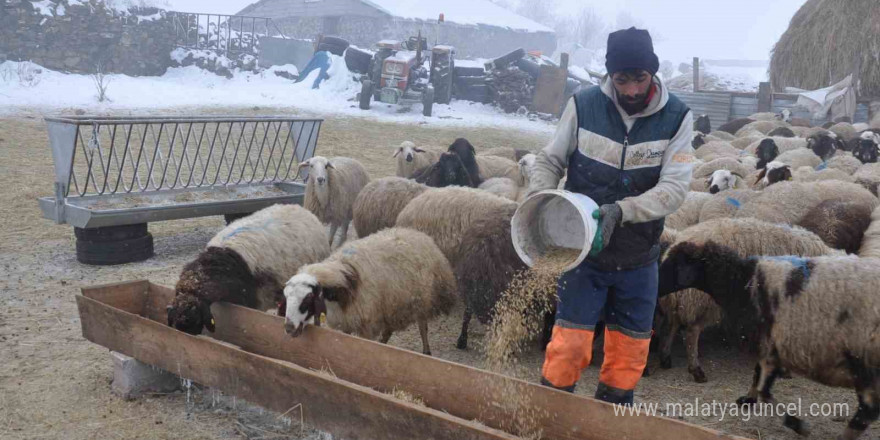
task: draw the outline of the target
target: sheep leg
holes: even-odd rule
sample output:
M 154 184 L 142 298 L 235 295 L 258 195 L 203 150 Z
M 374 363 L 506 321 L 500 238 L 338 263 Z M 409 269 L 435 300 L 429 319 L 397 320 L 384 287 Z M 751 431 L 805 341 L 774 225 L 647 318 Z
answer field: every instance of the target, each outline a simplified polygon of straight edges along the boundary
M 660 364 L 661 368 L 666 369 L 672 368 L 672 357 L 671 352 L 675 337 L 680 327 L 680 324 L 677 318 L 674 314 L 669 314 L 666 319 L 666 325 L 662 326 L 659 339 L 660 357 Z
M 379 342 L 384 343 L 382 344 L 387 344 L 387 343 L 392 335 L 392 330 L 388 329 L 384 329 L 381 335 Z
M 463 350 L 467 349 L 468 339 L 468 330 L 469 324 L 472 318 L 472 313 L 469 307 L 466 307 L 464 312 L 461 329 L 460 335 L 458 339 L 456 344 L 456 348 Z
M 849 358 L 850 369 L 856 380 L 855 386 L 858 398 L 859 405 L 856 413 L 849 423 L 843 434 L 840 438 L 844 440 L 853 440 L 859 437 L 870 425 L 873 422 L 880 418 L 880 369 L 867 367 L 864 363 L 854 358 Z
M 330 225 L 329 238 L 329 244 L 332 249 L 334 241 L 337 232 L 338 226 L 335 222 Z
M 699 340 L 703 327 L 700 325 L 693 324 L 686 330 L 685 341 L 688 358 L 688 370 L 693 376 L 695 382 L 700 383 L 705 383 L 708 379 L 699 362 L 699 352 L 698 348 Z
M 342 228 L 342 232 L 339 244 L 340 246 L 347 240 L 348 232 L 350 224 L 350 220 L 347 220 L 343 223 Z
M 423 354 L 431 356 L 427 333 L 428 331 L 427 323 L 427 319 L 420 319 L 418 323 L 420 333 L 423 345 Z

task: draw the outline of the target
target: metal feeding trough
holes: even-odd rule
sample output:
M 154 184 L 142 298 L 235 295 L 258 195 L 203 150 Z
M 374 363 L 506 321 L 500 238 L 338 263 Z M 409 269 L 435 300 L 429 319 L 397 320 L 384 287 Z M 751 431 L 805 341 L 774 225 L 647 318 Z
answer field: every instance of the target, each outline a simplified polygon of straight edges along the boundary
M 104 265 L 146 260 L 153 255 L 153 239 L 146 228 L 150 222 L 224 214 L 228 222 L 276 203 L 302 203 L 305 191 L 305 168 L 301 172 L 297 164 L 314 156 L 322 120 L 281 117 L 99 117 L 82 116 L 46 118 L 55 171 L 55 196 L 38 199 L 44 217 L 74 227 L 78 262 Z

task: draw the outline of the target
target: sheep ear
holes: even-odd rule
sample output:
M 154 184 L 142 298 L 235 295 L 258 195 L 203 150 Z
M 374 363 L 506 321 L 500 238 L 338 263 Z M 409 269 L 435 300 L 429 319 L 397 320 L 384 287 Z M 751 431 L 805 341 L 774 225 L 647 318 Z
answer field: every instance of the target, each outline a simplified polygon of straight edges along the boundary
M 399 146 L 393 154 L 392 157 L 395 158 L 402 152 L 402 150 Z
M 424 153 L 425 151 L 425 150 L 418 147 L 413 147 L 413 151 L 420 153 Z
M 759 183 L 766 175 L 767 169 L 765 164 L 765 168 L 761 169 L 761 170 L 758 175 L 756 181 L 753 183 L 755 184 Z
M 301 162 L 298 166 L 298 168 L 302 168 L 310 165 L 310 160 L 308 160 Z
M 332 163 L 328 161 L 326 167 L 326 169 L 335 169 L 335 168 Z

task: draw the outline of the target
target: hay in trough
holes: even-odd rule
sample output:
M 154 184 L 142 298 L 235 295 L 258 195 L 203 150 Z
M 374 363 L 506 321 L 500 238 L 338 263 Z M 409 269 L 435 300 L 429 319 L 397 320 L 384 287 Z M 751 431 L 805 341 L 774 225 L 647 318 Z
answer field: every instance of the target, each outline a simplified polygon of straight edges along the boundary
M 854 73 L 854 79 L 862 82 L 858 93 L 863 97 L 880 98 L 880 37 L 880 9 L 876 0 L 809 0 L 794 15 L 787 30 L 773 48 L 770 66 L 770 78 L 774 90 L 782 90 L 786 87 L 796 87 L 809 90 L 824 88 L 842 80 L 850 73 Z

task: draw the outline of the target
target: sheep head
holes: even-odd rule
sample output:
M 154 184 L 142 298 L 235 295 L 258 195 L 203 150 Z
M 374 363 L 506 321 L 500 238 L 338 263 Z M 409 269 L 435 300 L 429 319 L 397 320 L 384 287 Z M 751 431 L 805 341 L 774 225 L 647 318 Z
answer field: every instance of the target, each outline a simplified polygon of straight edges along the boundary
M 726 169 L 719 169 L 712 173 L 707 180 L 707 185 L 711 194 L 715 194 L 722 191 L 736 188 L 737 184 L 737 179 L 741 179 L 742 177 Z
M 284 293 L 286 305 L 285 320 L 285 330 L 290 336 L 297 337 L 302 334 L 306 321 L 317 314 L 317 304 L 320 300 L 322 294 L 321 287 L 314 276 L 307 274 L 297 274 L 288 281 L 284 288 Z
M 857 146 L 853 152 L 853 155 L 863 163 L 876 163 L 878 160 L 878 154 L 880 154 L 880 133 L 869 131 L 865 131 L 860 136 Z
M 692 143 L 692 147 L 696 149 L 705 144 L 706 144 L 705 138 L 705 134 L 701 132 L 697 131 L 696 130 L 693 134 Z
M 183 294 L 175 297 L 171 305 L 166 308 L 168 324 L 169 326 L 192 335 L 197 335 L 201 334 L 203 328 L 207 328 L 211 332 L 215 332 L 215 325 L 213 316 L 211 312 L 209 303 L 193 295 Z
M 777 145 L 773 139 L 768 138 L 762 140 L 756 150 L 756 155 L 759 159 L 757 168 L 761 169 L 766 167 L 767 163 L 773 161 L 779 154 L 779 150 Z
M 412 142 L 408 141 L 404 141 L 399 146 L 395 148 L 395 153 L 391 156 L 398 159 L 399 162 L 404 161 L 408 163 L 414 162 L 415 154 L 424 152 L 426 151 L 415 146 Z
M 319 318 L 321 313 L 326 310 L 325 301 L 337 303 L 342 311 L 346 310 L 359 284 L 359 279 L 356 272 L 348 265 L 339 261 L 330 261 L 306 266 L 286 283 L 284 293 L 286 305 L 285 320 L 285 331 L 292 336 L 299 336 L 302 332 L 306 321 L 312 317 Z
M 837 149 L 846 149 L 845 145 L 835 133 L 829 131 L 827 132 L 817 133 L 807 139 L 807 147 L 811 150 L 824 161 L 826 161 L 834 155 Z
M 701 114 L 694 122 L 694 132 L 700 132 L 704 134 L 709 134 L 711 131 L 711 122 L 709 116 L 705 114 Z
M 532 153 L 528 153 L 521 158 L 518 162 L 520 173 L 526 186 L 529 184 L 531 176 L 533 172 L 536 161 L 536 155 Z
M 686 241 L 675 244 L 668 251 L 659 268 L 659 283 L 658 296 L 662 297 L 671 293 L 690 288 L 696 288 L 711 295 L 726 312 L 738 312 L 750 308 L 751 300 L 747 287 L 755 270 L 757 261 L 753 259 L 742 258 L 733 250 L 710 240 L 704 243 L 697 243 Z
M 787 109 L 783 109 L 780 113 L 775 116 L 777 120 L 780 120 L 784 122 L 791 122 L 792 117 L 791 110 Z
M 757 177 L 756 184 L 763 181 L 764 186 L 768 186 L 778 182 L 792 180 L 793 177 L 790 166 L 781 162 L 774 161 L 767 164 L 767 166 L 761 170 Z
M 310 159 L 301 163 L 299 168 L 308 167 L 308 175 L 307 186 L 312 188 L 319 202 L 322 206 L 326 206 L 328 202 L 330 190 L 329 189 L 331 183 L 332 175 L 330 171 L 334 169 L 333 165 L 327 158 L 320 156 L 315 156 Z

